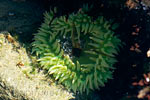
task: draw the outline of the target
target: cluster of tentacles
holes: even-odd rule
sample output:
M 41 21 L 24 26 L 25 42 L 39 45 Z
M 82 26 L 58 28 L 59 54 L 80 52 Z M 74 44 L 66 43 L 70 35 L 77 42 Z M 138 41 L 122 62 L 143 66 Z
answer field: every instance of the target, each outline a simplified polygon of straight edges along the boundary
M 53 75 L 53 76 L 58 82 L 63 84 L 69 89 L 73 90 L 75 92 L 79 91 L 77 92 L 84 93 L 82 92 L 90 93 L 88 92 L 95 89 L 99 89 L 100 86 L 104 86 L 105 82 L 107 82 L 107 80 L 112 78 L 113 66 L 113 65 L 116 61 L 115 55 L 119 49 L 119 46 L 121 46 L 121 42 L 119 38 L 116 36 L 114 36 L 114 32 L 110 29 L 111 26 L 111 29 L 115 27 L 115 25 L 111 25 L 111 23 L 107 21 L 101 16 L 94 20 L 89 16 L 82 10 L 81 10 L 76 13 L 71 14 L 68 16 L 61 16 L 57 17 L 56 15 L 57 11 L 51 11 L 45 13 L 45 18 L 44 22 L 39 29 L 37 34 L 35 34 L 34 40 L 36 40 L 32 43 L 33 47 L 33 52 L 35 52 L 39 59 L 38 60 L 43 68 L 44 69 L 48 70 L 48 73 Z

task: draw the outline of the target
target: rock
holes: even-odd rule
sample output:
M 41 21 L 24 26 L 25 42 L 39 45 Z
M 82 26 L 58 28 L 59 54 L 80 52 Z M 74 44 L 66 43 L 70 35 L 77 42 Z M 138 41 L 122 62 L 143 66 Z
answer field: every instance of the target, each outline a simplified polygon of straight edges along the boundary
M 73 98 L 72 93 L 69 92 L 64 89 L 62 88 L 64 87 L 54 84 L 48 82 L 50 81 L 46 81 L 46 79 L 45 75 L 41 72 L 42 73 L 37 73 L 33 75 L 29 74 L 32 69 L 30 65 L 31 61 L 29 58 L 27 53 L 26 52 L 25 48 L 21 47 L 19 49 L 15 48 L 15 46 L 8 41 L 5 37 L 6 34 L 10 34 L 7 32 L 1 32 L 0 35 L 1 44 L 0 47 L 0 100 L 69 100 Z M 18 63 L 19 63 L 21 62 L 24 64 L 19 67 L 18 68 Z

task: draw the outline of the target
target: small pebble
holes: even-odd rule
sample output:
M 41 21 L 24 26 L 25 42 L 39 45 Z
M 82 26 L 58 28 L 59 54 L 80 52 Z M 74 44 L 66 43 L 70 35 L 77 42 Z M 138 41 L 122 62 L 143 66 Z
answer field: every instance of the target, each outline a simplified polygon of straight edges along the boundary
M 24 33 L 20 31 L 19 34 L 20 34 Z
M 147 82 L 150 82 L 150 78 L 148 76 L 146 79 Z
M 13 12 L 9 12 L 8 15 L 10 16 L 14 16 L 14 13 Z
M 150 48 L 147 52 L 147 57 L 150 57 Z
M 143 10 L 147 10 L 147 8 L 145 7 L 143 7 Z

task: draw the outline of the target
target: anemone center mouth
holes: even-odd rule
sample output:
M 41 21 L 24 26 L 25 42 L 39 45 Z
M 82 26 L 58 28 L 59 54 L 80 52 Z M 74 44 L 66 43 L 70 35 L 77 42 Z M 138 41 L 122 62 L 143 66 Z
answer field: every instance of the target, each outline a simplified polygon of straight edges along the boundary
M 61 47 L 63 50 L 65 54 L 69 55 L 70 58 L 78 57 L 79 58 L 81 54 L 82 51 L 80 47 L 79 46 L 79 45 L 74 47 L 72 44 L 72 42 L 70 38 L 64 37 L 66 38 L 62 38 L 59 43 L 60 43 Z M 79 44 L 78 42 L 77 44 Z
M 79 48 L 73 48 L 72 51 L 72 55 L 76 57 L 80 57 L 82 50 Z

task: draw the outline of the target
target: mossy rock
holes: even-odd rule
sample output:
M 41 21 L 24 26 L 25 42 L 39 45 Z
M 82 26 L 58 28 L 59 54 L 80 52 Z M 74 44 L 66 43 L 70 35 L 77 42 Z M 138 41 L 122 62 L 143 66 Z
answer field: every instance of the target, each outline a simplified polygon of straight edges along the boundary
M 24 48 L 16 41 L 12 43 L 12 42 L 8 40 L 7 35 L 8 35 L 12 36 L 7 32 L 1 32 L 0 35 L 0 100 L 69 100 L 73 98 L 72 93 L 69 92 L 62 87 L 63 86 L 57 85 L 52 81 L 48 81 L 45 76 L 42 72 L 34 74 L 35 75 L 29 73 L 32 69 L 31 63 L 31 59 L 29 58 L 25 48 Z M 17 48 L 14 44 L 18 43 Z M 11 37 L 12 39 L 14 38 L 12 37 Z

